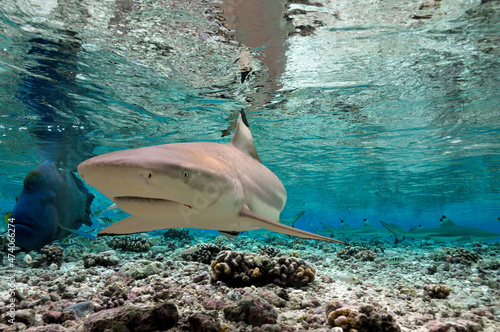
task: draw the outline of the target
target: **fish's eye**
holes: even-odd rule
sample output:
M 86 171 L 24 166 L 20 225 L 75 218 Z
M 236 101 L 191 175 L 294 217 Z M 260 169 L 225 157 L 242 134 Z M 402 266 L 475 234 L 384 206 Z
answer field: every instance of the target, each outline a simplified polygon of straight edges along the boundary
M 190 175 L 190 174 L 189 170 L 185 169 L 181 171 L 180 176 L 182 181 L 187 181 L 189 179 Z
M 31 189 L 35 187 L 37 180 L 37 176 L 32 174 L 28 174 L 24 180 L 24 181 L 23 185 L 29 189 Z

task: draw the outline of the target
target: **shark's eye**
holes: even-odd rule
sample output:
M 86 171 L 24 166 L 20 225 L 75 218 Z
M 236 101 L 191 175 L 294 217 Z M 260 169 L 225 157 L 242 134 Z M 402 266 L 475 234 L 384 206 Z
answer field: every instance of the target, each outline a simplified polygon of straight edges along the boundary
M 187 181 L 189 179 L 190 175 L 190 171 L 185 169 L 181 171 L 180 176 L 182 181 Z

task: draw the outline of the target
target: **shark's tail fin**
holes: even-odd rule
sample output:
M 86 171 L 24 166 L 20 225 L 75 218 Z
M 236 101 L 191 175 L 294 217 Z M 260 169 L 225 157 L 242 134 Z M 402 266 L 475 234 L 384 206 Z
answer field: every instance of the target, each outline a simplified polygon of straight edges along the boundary
M 288 219 L 282 218 L 281 214 L 280 216 L 280 222 L 289 226 L 294 227 L 295 222 L 303 215 L 304 215 L 305 211 L 304 210 L 289 218 Z
M 404 239 L 405 235 L 408 231 L 405 229 L 397 225 L 393 224 L 389 224 L 385 222 L 381 221 L 380 221 L 383 226 L 396 236 L 396 242 L 398 242 Z

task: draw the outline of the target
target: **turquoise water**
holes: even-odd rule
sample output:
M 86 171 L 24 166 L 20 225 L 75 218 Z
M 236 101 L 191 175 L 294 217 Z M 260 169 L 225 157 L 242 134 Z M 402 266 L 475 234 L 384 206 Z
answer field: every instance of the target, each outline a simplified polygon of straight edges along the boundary
M 0 5 L 0 184 L 0 207 L 5 212 L 12 210 L 26 174 L 47 158 L 73 171 L 78 163 L 92 156 L 116 150 L 176 142 L 207 141 L 229 143 L 238 111 L 246 109 L 257 150 L 262 160 L 282 181 L 289 194 L 284 216 L 306 211 L 296 226 L 310 231 L 308 221 L 318 225 L 320 221 L 337 227 L 341 218 L 354 226 L 360 226 L 364 217 L 374 222 L 381 220 L 407 227 L 411 225 L 437 226 L 442 214 L 459 224 L 500 231 L 500 160 L 499 5 L 495 2 L 461 4 L 432 19 L 397 22 L 368 15 L 364 22 L 346 17 L 340 22 L 325 26 L 309 37 L 294 36 L 287 40 L 286 69 L 282 76 L 268 79 L 279 81 L 278 91 L 259 91 L 256 81 L 259 74 L 265 75 L 265 68 L 256 68 L 256 76 L 242 86 L 238 82 L 238 67 L 233 63 L 237 55 L 227 46 L 213 46 L 202 33 L 214 28 L 200 23 L 203 17 L 189 12 L 194 8 L 180 8 L 176 14 L 170 10 L 139 5 L 130 11 L 85 4 L 30 6 L 23 2 L 5 1 Z M 155 23 L 168 11 L 171 22 L 181 25 L 177 30 L 165 25 L 163 35 Z M 266 95 L 264 106 L 253 104 L 247 96 Z M 390 9 L 379 8 L 381 14 L 390 15 Z

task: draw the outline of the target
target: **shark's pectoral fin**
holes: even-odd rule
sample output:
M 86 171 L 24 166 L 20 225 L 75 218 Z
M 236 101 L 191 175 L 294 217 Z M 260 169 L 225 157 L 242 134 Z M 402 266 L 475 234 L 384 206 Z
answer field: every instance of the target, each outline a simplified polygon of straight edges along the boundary
M 406 233 L 409 233 L 404 229 L 394 224 L 389 224 L 382 221 L 380 221 L 383 226 L 392 233 L 396 236 L 396 242 L 398 242 L 404 239 Z
M 257 225 L 262 228 L 279 233 L 308 239 L 312 239 L 325 241 L 337 243 L 346 244 L 347 246 L 347 243 L 334 239 L 312 233 L 308 232 L 295 228 L 276 222 L 261 216 L 251 210 L 247 205 L 243 205 L 239 213 L 240 217 L 247 218 L 251 219 L 253 223 Z
M 146 219 L 146 218 L 134 216 L 131 216 L 124 219 L 105 228 L 98 233 L 98 236 L 109 235 L 115 235 L 132 234 L 146 232 L 168 228 L 168 225 L 162 221 Z

